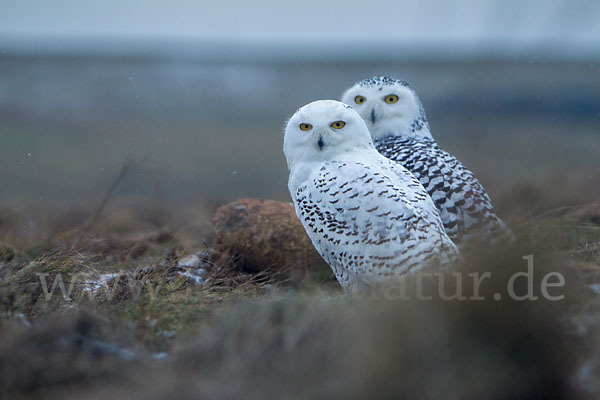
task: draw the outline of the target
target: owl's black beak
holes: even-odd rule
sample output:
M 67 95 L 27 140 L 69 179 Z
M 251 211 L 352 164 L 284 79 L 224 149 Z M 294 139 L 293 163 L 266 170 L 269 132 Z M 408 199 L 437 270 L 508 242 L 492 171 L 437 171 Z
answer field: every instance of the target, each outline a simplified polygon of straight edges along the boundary
M 372 123 L 374 124 L 376 121 L 376 116 L 374 108 L 371 111 L 370 118 Z
M 319 136 L 318 142 L 317 143 L 319 147 L 320 150 L 322 150 L 324 146 L 325 143 L 324 142 L 322 136 Z

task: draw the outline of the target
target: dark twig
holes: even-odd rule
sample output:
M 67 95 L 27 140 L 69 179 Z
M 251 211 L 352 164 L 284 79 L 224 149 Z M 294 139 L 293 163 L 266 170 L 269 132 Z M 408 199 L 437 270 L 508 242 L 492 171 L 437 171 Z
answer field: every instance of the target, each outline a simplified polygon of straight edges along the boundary
M 130 171 L 132 167 L 132 162 L 128 158 L 125 162 L 121 168 L 119 173 L 105 194 L 101 202 L 86 228 L 88 228 L 96 222 L 108 203 L 114 191 L 118 186 L 121 181 L 125 178 Z
M 115 190 L 124 178 L 129 174 L 133 172 L 137 173 L 148 172 L 158 172 L 155 170 L 139 167 L 139 162 L 127 158 L 123 164 L 118 174 L 108 189 L 91 219 L 84 225 L 83 231 L 86 231 L 96 223 L 106 207 L 112 196 Z

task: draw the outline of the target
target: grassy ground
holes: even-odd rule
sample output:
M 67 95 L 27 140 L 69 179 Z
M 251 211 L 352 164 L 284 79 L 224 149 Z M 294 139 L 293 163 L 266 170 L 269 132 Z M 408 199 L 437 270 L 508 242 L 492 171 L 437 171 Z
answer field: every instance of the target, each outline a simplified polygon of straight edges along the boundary
M 520 238 L 517 247 L 476 249 L 453 272 L 469 273 L 491 271 L 494 278 L 481 288 L 485 301 L 406 300 L 402 301 L 362 300 L 343 297 L 335 282 L 287 282 L 265 273 L 254 274 L 204 244 L 188 245 L 178 238 L 177 230 L 154 226 L 138 214 L 103 215 L 93 223 L 66 229 L 45 240 L 13 247 L 4 243 L 1 252 L 0 388 L 3 398 L 159 398 L 237 398 L 241 396 L 252 398 L 363 398 L 368 395 L 380 398 L 479 398 L 493 392 L 495 398 L 583 398 L 595 390 L 600 365 L 596 356 L 599 304 L 591 288 L 600 283 L 600 206 L 593 205 L 556 209 L 513 224 Z M 566 286 L 557 291 L 566 296 L 562 301 L 533 301 L 493 300 L 492 294 L 503 291 L 511 273 L 526 270 L 522 255 L 535 254 L 535 288 L 546 273 L 558 271 L 565 276 Z M 194 281 L 184 257 L 196 253 L 204 270 L 201 285 Z M 60 295 L 60 284 L 52 298 L 45 297 L 41 276 L 49 289 L 61 276 L 66 290 L 73 285 L 69 298 Z M 456 284 L 448 275 L 445 281 L 452 294 Z M 465 293 L 472 293 L 471 281 L 462 283 Z M 520 282 L 515 291 L 522 294 L 527 288 Z M 425 281 L 425 289 L 437 283 Z

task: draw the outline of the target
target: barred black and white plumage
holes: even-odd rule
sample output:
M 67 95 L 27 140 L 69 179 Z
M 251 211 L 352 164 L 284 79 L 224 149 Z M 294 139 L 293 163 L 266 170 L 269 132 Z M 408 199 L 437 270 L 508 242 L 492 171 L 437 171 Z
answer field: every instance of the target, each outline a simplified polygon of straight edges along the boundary
M 455 157 L 443 150 L 433 140 L 418 140 L 393 136 L 389 136 L 382 139 L 375 140 L 376 147 L 379 152 L 388 158 L 399 163 L 409 170 L 423 185 L 431 197 L 439 211 L 443 223 L 447 233 L 453 241 L 458 242 L 483 232 L 497 234 L 507 230 L 506 224 L 496 215 L 488 194 L 470 170 L 464 167 Z
M 442 266 L 459 258 L 458 250 L 445 231 L 437 210 L 422 184 L 405 168 L 381 155 L 375 148 L 365 123 L 356 112 L 344 104 L 333 101 L 316 101 L 300 109 L 287 123 L 284 141 L 284 150 L 290 171 L 288 187 L 298 216 L 317 251 L 331 267 L 341 285 L 349 292 L 360 292 L 371 286 L 392 283 L 406 275 L 428 267 Z
M 358 82 L 343 95 L 342 101 L 353 106 L 366 122 L 378 151 L 385 156 L 407 168 L 423 185 L 435 203 L 447 233 L 455 243 L 465 243 L 475 238 L 486 237 L 497 237 L 500 233 L 512 238 L 512 234 L 501 219 L 496 215 L 490 197 L 471 171 L 452 155 L 440 148 L 431 135 L 424 108 L 416 92 L 404 81 L 388 77 L 375 77 Z

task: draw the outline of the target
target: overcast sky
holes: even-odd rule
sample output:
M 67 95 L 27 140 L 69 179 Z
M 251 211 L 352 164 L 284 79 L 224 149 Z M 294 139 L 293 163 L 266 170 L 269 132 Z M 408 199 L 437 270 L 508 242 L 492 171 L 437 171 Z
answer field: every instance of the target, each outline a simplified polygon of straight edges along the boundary
M 552 42 L 597 45 L 600 49 L 600 0 L 429 0 L 307 0 L 296 2 L 281 0 L 213 1 L 189 0 L 0 0 L 0 38 L 29 37 L 160 38 L 211 39 L 266 41 L 299 41 L 328 40 L 332 41 L 381 40 L 401 42 L 442 42 L 463 43 L 497 41 L 520 43 Z

